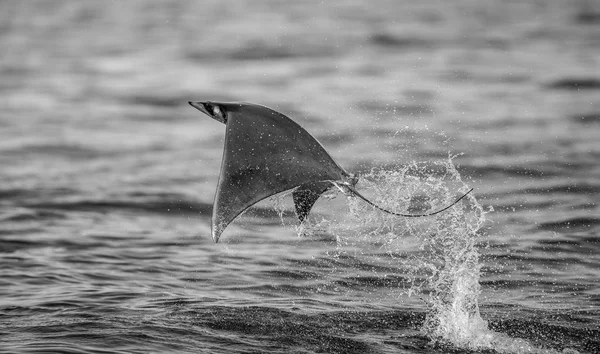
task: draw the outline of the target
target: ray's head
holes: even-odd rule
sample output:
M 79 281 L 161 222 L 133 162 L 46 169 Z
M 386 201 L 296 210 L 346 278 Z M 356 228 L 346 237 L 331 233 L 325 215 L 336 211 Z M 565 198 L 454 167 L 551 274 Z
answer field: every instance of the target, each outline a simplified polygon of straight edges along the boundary
M 193 107 L 197 109 L 212 118 L 222 123 L 226 124 L 227 122 L 228 107 L 221 103 L 212 102 L 208 101 L 202 102 L 195 102 L 189 101 L 188 103 Z

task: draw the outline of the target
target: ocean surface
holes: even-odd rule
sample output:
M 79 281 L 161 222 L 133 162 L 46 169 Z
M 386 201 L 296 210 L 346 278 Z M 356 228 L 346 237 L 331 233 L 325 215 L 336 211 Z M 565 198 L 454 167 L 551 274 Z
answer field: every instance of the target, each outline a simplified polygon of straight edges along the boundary
M 600 353 L 600 4 L 593 1 L 322 1 L 218 1 L 0 1 L 0 309 L 0 353 Z M 246 101 L 266 105 L 291 117 L 317 138 L 343 168 L 362 176 L 357 189 L 384 207 L 404 213 L 437 209 L 473 187 L 473 193 L 446 212 L 427 218 L 392 218 L 334 190 L 318 201 L 307 224 L 298 225 L 289 193 L 261 202 L 230 225 L 216 245 L 210 237 L 210 220 L 222 155 L 226 127 L 188 106 L 187 101 Z

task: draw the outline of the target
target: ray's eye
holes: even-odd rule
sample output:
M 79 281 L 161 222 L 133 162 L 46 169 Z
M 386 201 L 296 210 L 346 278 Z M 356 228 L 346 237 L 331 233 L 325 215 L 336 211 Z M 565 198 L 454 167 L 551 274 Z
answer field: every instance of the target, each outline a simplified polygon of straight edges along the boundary
M 227 123 L 227 121 L 226 112 L 219 105 L 212 103 L 203 103 L 204 107 L 207 113 L 214 119 L 223 123 Z
M 217 105 L 209 103 L 203 103 L 204 107 L 209 114 L 214 117 L 221 117 L 223 114 L 221 108 Z

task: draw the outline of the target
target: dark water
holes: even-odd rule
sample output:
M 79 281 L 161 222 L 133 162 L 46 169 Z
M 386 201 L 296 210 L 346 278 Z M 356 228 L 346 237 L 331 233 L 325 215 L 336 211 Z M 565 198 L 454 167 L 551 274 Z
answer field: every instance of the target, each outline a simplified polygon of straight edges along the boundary
M 225 353 L 463 353 L 472 351 L 518 353 L 600 353 L 600 6 L 592 1 L 470 1 L 293 2 L 259 1 L 0 2 L 0 352 L 138 353 L 155 352 Z M 318 201 L 308 229 L 297 232 L 289 198 L 260 204 L 229 227 L 218 245 L 210 239 L 210 216 L 221 158 L 224 127 L 189 107 L 186 101 L 203 99 L 256 101 L 290 115 L 316 137 L 346 170 L 372 175 L 358 186 L 380 200 L 408 181 L 393 179 L 415 161 L 421 174 L 409 186 L 431 185 L 430 196 L 446 184 L 434 167 L 455 168 L 449 194 L 465 186 L 476 188 L 471 197 L 450 213 L 418 221 L 390 221 L 341 196 Z

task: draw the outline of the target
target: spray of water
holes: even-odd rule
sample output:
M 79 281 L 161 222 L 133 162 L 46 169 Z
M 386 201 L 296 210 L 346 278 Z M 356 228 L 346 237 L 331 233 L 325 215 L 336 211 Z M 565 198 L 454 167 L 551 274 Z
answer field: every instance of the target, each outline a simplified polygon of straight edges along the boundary
M 481 291 L 479 281 L 481 268 L 477 243 L 481 243 L 479 230 L 486 221 L 486 212 L 478 202 L 471 193 L 462 201 L 441 214 L 424 218 L 402 218 L 384 213 L 349 195 L 350 215 L 343 223 L 331 223 L 328 230 L 337 237 L 339 247 L 356 245 L 362 243 L 376 244 L 389 254 L 391 259 L 401 263 L 402 268 L 407 270 L 411 282 L 406 293 L 420 296 L 427 302 L 428 312 L 421 331 L 432 339 L 433 345 L 445 345 L 474 350 L 491 349 L 503 353 L 547 353 L 552 351 L 537 349 L 524 340 L 512 338 L 490 330 L 486 321 L 480 316 L 478 298 Z M 374 170 L 362 178 L 357 187 L 371 200 L 391 210 L 403 213 L 427 213 L 450 203 L 459 195 L 469 190 L 449 157 L 446 161 L 419 163 L 415 162 L 396 170 Z M 410 239 L 417 250 L 405 255 Z M 301 229 L 305 234 L 310 227 Z M 405 256 L 393 256 L 404 253 Z
M 485 220 L 485 212 L 471 194 L 465 200 L 442 213 L 431 217 L 417 219 L 409 218 L 400 218 L 382 213 L 354 198 L 350 199 L 351 222 L 345 222 L 343 228 L 335 231 L 339 244 L 356 243 L 356 238 L 378 242 L 384 250 L 392 254 L 402 253 L 406 248 L 406 239 L 416 237 L 417 251 L 398 261 L 404 262 L 403 268 L 408 269 L 411 284 L 407 293 L 425 296 L 429 309 L 422 331 L 436 342 L 446 342 L 464 348 L 482 347 L 477 338 L 488 331 L 486 322 L 480 317 L 477 299 L 480 292 L 479 279 L 480 274 L 479 255 L 477 251 L 478 231 Z M 413 163 L 394 171 L 374 170 L 362 179 L 359 188 L 376 202 L 398 212 L 409 213 L 426 213 L 437 209 L 452 202 L 458 194 L 466 192 L 469 188 L 462 180 L 451 159 L 432 163 Z

